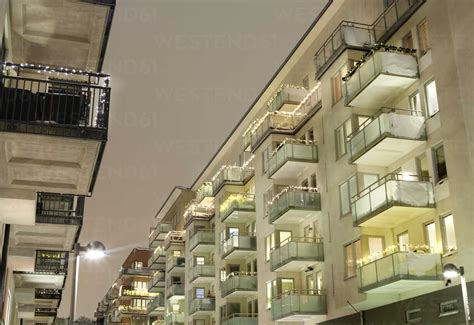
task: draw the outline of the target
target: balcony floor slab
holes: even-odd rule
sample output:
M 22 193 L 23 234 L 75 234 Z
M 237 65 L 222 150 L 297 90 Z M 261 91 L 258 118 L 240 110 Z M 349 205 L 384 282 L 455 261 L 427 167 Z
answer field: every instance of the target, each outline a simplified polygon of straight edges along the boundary
M 191 249 L 191 252 L 194 253 L 206 253 L 214 251 L 214 247 L 215 247 L 214 243 L 200 243 Z
M 228 260 L 241 259 L 248 258 L 257 254 L 258 253 L 254 250 L 246 250 L 234 249 L 232 252 L 227 255 L 222 257 L 222 259 Z
M 272 224 L 299 224 L 305 220 L 316 216 L 322 212 L 319 211 L 289 209 L 278 218 L 273 221 Z
M 199 276 L 191 281 L 191 284 L 209 284 L 213 282 L 214 282 L 215 277 L 213 276 Z
M 225 298 L 237 298 L 250 297 L 254 295 L 257 295 L 257 291 L 238 290 L 236 290 L 222 297 Z
M 300 272 L 305 270 L 310 266 L 314 265 L 318 263 L 321 263 L 321 261 L 311 260 L 290 260 L 290 261 L 275 268 L 276 269 L 271 269 L 275 272 Z
M 297 177 L 305 172 L 310 168 L 314 167 L 316 163 L 315 161 L 301 161 L 289 160 L 273 173 L 269 178 L 274 179 L 293 179 Z
M 313 324 L 317 324 L 326 320 L 328 320 L 326 316 L 310 314 L 300 313 L 295 313 L 278 319 L 278 322 L 293 322 L 297 323 L 302 322 L 309 322 Z
M 422 288 L 431 286 L 434 284 L 439 284 L 442 280 L 408 280 L 402 279 L 397 281 L 383 285 L 379 287 L 367 290 L 361 289 L 360 291 L 367 293 L 393 294 L 401 294 L 413 290 L 422 289 Z
M 434 211 L 434 208 L 418 207 L 392 206 L 371 217 L 363 218 L 367 220 L 357 225 L 360 226 L 365 227 L 382 228 L 393 228 L 417 218 L 421 216 Z
M 255 215 L 255 211 L 234 210 L 234 211 L 227 216 L 222 222 L 231 223 L 245 223 L 251 220 Z

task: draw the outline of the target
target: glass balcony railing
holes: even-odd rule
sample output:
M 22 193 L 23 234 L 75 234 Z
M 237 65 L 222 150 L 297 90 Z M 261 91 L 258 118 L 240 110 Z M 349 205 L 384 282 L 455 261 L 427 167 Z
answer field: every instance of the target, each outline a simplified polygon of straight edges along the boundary
M 172 297 L 173 296 L 184 296 L 184 284 L 180 283 L 173 283 L 175 284 L 171 284 L 168 288 L 168 298 Z
M 271 271 L 274 271 L 294 261 L 320 262 L 324 261 L 324 252 L 322 240 L 319 238 L 293 238 L 290 240 L 283 243 L 272 251 L 270 255 L 270 259 Z M 301 267 L 297 265 L 296 269 L 287 268 L 284 270 L 293 271 L 299 271 Z
M 221 283 L 221 294 L 223 298 L 237 291 L 256 292 L 257 290 L 257 274 L 254 272 L 235 272 L 228 275 L 226 280 Z
M 147 314 L 151 313 L 154 311 L 164 311 L 165 303 L 165 299 L 163 295 L 159 295 L 157 296 L 147 304 Z
M 236 314 L 232 314 L 221 321 L 221 325 L 258 325 L 258 314 L 256 313 L 234 313 Z
M 184 270 L 185 264 L 185 256 L 170 256 L 167 261 L 166 264 L 168 272 L 174 268 L 183 268 Z
M 120 274 L 123 275 L 127 275 L 146 276 L 150 276 L 151 274 L 151 270 L 147 268 L 130 268 L 122 267 L 120 271 Z
M 268 176 L 271 177 L 287 163 L 291 161 L 294 162 L 318 163 L 318 153 L 316 144 L 313 142 L 294 139 L 287 139 L 279 145 L 277 149 L 273 152 L 269 158 L 268 165 Z
M 267 102 L 267 110 L 271 112 L 274 111 L 278 111 L 283 105 L 288 104 L 296 105 L 300 103 L 306 96 L 308 92 L 308 90 L 302 87 L 287 85 L 282 85 L 277 91 L 275 95 Z
M 159 223 L 151 232 L 149 235 L 149 246 L 153 248 L 158 246 L 160 241 L 164 240 L 164 239 L 166 235 L 167 234 L 173 230 L 173 228 L 172 224 L 163 223 Z
M 287 212 L 291 210 L 312 211 L 321 211 L 321 200 L 319 190 L 315 188 L 302 189 L 298 187 L 287 187 L 274 197 L 272 201 L 269 204 L 269 224 L 274 222 Z M 291 216 L 289 216 L 287 222 L 291 223 Z
M 372 26 L 374 31 L 375 39 L 377 43 L 383 43 L 387 42 L 392 35 L 396 32 L 400 26 L 404 24 L 409 17 L 426 1 L 424 0 L 394 0 L 375 21 Z
M 418 208 L 433 208 L 435 205 L 433 188 L 432 184 L 427 177 L 414 175 L 392 174 L 388 174 L 372 184 L 360 192 L 352 198 L 352 216 L 354 225 L 359 226 L 370 219 L 375 217 L 384 211 L 394 206 Z M 377 227 L 392 227 L 400 221 L 395 220 L 393 216 L 387 216 L 388 219 L 377 223 Z M 405 218 L 401 221 L 407 221 Z
M 340 55 L 343 52 L 347 49 L 355 49 L 362 50 L 370 48 L 375 43 L 374 38 L 374 33 L 372 27 L 369 25 L 346 21 L 342 21 L 320 48 L 315 54 L 316 78 L 319 79 L 322 75 Z
M 215 298 L 195 298 L 190 301 L 189 308 L 189 315 L 191 315 L 197 312 L 206 312 L 215 311 Z
M 110 104 L 110 90 L 109 83 L 110 77 L 106 74 L 90 72 L 80 72 L 72 69 L 66 74 L 73 75 L 78 81 L 59 79 L 65 76 L 63 71 L 59 71 L 52 68 L 45 72 L 45 67 L 28 64 L 19 64 L 4 62 L 1 79 L 0 98 L 0 132 L 16 132 L 101 140 L 107 140 L 108 119 Z M 39 71 L 40 75 L 31 77 L 17 76 L 30 73 L 32 71 Z M 52 69 L 55 74 L 62 74 L 57 78 L 51 78 Z
M 231 235 L 229 238 L 221 243 L 222 257 L 223 259 L 230 254 L 235 251 L 256 251 L 256 239 L 255 235 Z
M 191 282 L 200 277 L 214 278 L 216 273 L 215 270 L 215 265 L 196 265 L 192 267 L 191 267 L 189 271 L 189 278 Z
M 443 279 L 441 258 L 440 254 L 415 253 L 413 252 L 406 251 L 402 252 L 398 252 L 388 255 L 364 265 L 358 268 L 358 272 L 359 288 L 361 292 L 366 292 L 378 288 L 381 293 L 384 286 L 388 286 L 392 283 L 401 280 L 425 280 L 430 281 Z M 407 290 L 407 285 L 399 288 L 402 292 Z M 393 292 L 393 288 L 387 288 L 387 290 Z
M 250 179 L 254 176 L 254 168 L 250 167 L 230 166 L 223 166 L 212 179 L 213 189 L 214 193 L 212 194 L 215 196 L 223 186 L 228 184 L 237 185 L 243 185 Z
M 322 95 L 320 84 L 314 87 L 295 109 L 293 112 L 284 112 L 278 111 L 266 113 L 263 117 L 253 121 L 243 135 L 244 147 L 246 148 L 250 145 L 252 152 L 258 148 L 260 142 L 270 133 L 293 134 L 302 124 L 305 120 L 315 112 L 321 103 Z
M 386 102 L 404 92 L 407 87 L 413 83 L 418 76 L 418 65 L 415 53 L 415 50 L 399 48 L 385 45 L 374 45 L 371 51 L 366 54 L 348 73 L 343 79 L 345 80 L 344 86 L 345 106 L 355 106 L 365 108 L 371 108 L 375 105 L 385 104 Z M 386 77 L 378 79 L 381 74 Z M 356 101 L 356 97 L 361 97 Z
M 165 283 L 165 272 L 161 271 L 157 271 L 159 272 L 155 272 L 155 273 L 148 283 L 148 290 L 151 291 L 155 291 L 153 290 L 159 287 L 164 287 Z
M 66 274 L 68 269 L 68 262 L 69 252 L 65 251 L 36 250 L 36 254 L 34 272 L 44 273 Z
M 225 197 L 219 207 L 221 221 L 224 221 L 230 215 L 235 212 L 255 212 L 255 194 L 239 193 L 226 193 Z
M 327 314 L 326 295 L 319 290 L 292 290 L 273 298 L 271 304 L 272 320 L 280 320 L 286 317 L 294 315 L 323 315 Z
M 202 245 L 214 245 L 215 241 L 215 232 L 212 230 L 198 230 L 200 231 L 196 231 L 193 235 L 192 233 L 191 236 L 189 244 L 190 250 L 193 251 L 197 246 Z
M 167 315 L 166 314 L 165 323 L 167 325 L 184 325 L 185 323 L 185 317 L 184 313 L 180 312 L 182 313 L 171 313 Z
M 164 247 L 166 251 L 171 245 L 184 245 L 185 239 L 184 237 L 185 233 L 184 231 L 171 231 L 166 234 L 164 241 Z
M 43 193 L 37 193 L 36 219 L 36 223 L 58 224 L 63 225 L 82 225 L 82 219 L 83 221 L 85 197 L 63 194 Z
M 392 108 L 382 108 L 372 119 L 361 125 L 359 131 L 349 136 L 348 147 L 349 157 L 351 162 L 355 161 L 381 141 L 386 138 L 394 138 L 406 140 L 414 140 L 421 141 L 426 139 L 425 126 L 425 119 L 422 113 L 418 111 L 405 110 Z M 402 152 L 403 155 L 409 152 Z
M 212 182 L 206 182 L 202 185 L 200 186 L 196 193 L 196 201 L 197 203 L 201 203 L 205 198 L 208 198 L 213 197 L 213 191 Z
M 215 210 L 215 209 L 213 204 L 209 205 L 204 205 L 200 204 L 193 200 L 186 206 L 184 214 L 185 224 L 188 225 L 193 221 L 204 220 L 208 220 L 214 216 Z
M 150 267 L 150 269 L 155 269 L 157 268 L 156 265 L 159 264 L 165 263 L 165 259 L 166 253 L 163 247 L 162 246 L 158 246 L 154 251 L 148 262 L 148 264 Z

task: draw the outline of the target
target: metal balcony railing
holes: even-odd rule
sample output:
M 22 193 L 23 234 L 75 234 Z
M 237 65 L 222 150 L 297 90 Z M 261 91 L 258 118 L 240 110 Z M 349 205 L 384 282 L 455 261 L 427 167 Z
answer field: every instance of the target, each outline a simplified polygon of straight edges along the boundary
M 223 319 L 221 324 L 224 325 L 258 325 L 258 314 L 256 313 L 234 313 Z
M 256 251 L 256 236 L 253 234 L 249 235 L 245 235 L 231 234 L 228 239 L 224 240 L 221 244 L 222 259 L 224 258 L 233 252 L 238 250 L 251 251 Z
M 191 282 L 200 277 L 208 277 L 212 278 L 214 277 L 216 273 L 215 269 L 215 265 L 195 265 L 190 268 L 189 272 L 189 276 L 190 282 Z
M 201 203 L 205 197 L 213 197 L 213 193 L 212 182 L 204 182 L 199 188 L 196 193 L 196 201 L 197 203 Z
M 190 234 L 190 236 L 189 247 L 191 251 L 199 245 L 214 245 L 215 241 L 215 234 L 214 230 L 200 230 Z
M 146 307 L 138 307 L 126 305 L 120 305 L 118 309 L 120 314 L 130 314 L 145 315 L 147 311 Z
M 221 283 L 221 294 L 223 298 L 236 291 L 241 291 L 256 292 L 258 287 L 257 282 L 257 272 L 233 272 L 227 276 L 226 280 Z
M 68 267 L 68 261 L 69 253 L 65 251 L 58 251 L 40 250 L 36 250 L 35 268 L 35 272 L 47 273 L 62 274 L 66 274 Z
M 239 185 L 243 185 L 254 176 L 254 168 L 250 167 L 230 166 L 223 166 L 215 175 L 212 180 L 212 185 L 214 193 L 213 192 L 214 197 L 225 184 Z
M 318 154 L 317 145 L 313 141 L 309 141 L 294 139 L 285 139 L 271 155 L 268 162 L 268 176 L 270 177 L 277 171 L 286 163 L 289 161 L 302 162 L 318 162 Z
M 426 140 L 425 123 L 425 119 L 422 112 L 418 111 L 384 107 L 376 113 L 373 118 L 368 120 L 360 126 L 358 131 L 348 136 L 348 144 L 349 159 L 353 162 L 369 150 L 386 137 L 417 140 Z
M 62 294 L 62 290 L 58 289 L 37 288 L 36 288 L 35 289 L 35 299 L 50 299 L 57 300 L 61 299 Z
M 288 211 L 291 210 L 320 211 L 321 209 L 321 199 L 319 191 L 317 188 L 307 188 L 303 189 L 298 187 L 287 187 L 274 197 L 272 201 L 268 203 L 269 205 L 269 223 L 273 223 L 275 221 Z
M 384 286 L 399 280 L 443 280 L 441 258 L 441 254 L 417 253 L 406 251 L 399 251 L 382 257 L 359 267 L 358 272 L 359 288 L 361 292 L 367 291 Z
M 0 77 L 0 131 L 29 133 L 102 140 L 107 140 L 107 134 L 110 100 L 109 75 L 94 73 L 83 73 L 79 76 L 71 74 L 67 76 L 63 74 L 57 77 L 61 73 L 60 69 L 44 71 L 45 67 L 31 65 L 8 63 L 3 63 L 3 72 Z
M 285 317 L 297 314 L 306 315 L 324 315 L 327 313 L 326 294 L 320 290 L 296 290 L 294 289 L 272 298 L 271 304 L 272 320 L 278 320 Z
M 324 261 L 324 252 L 323 243 L 321 238 L 312 238 L 303 237 L 299 238 L 293 238 L 280 244 L 280 246 L 272 250 L 270 257 L 271 270 L 274 271 L 280 267 L 285 265 L 293 261 L 301 261 L 320 262 Z
M 357 226 L 387 209 L 393 206 L 431 208 L 435 206 L 434 197 L 433 186 L 428 177 L 413 175 L 396 174 L 392 173 L 386 175 L 364 189 L 352 198 L 352 213 L 353 223 Z
M 57 309 L 55 308 L 35 308 L 35 312 L 34 313 L 35 317 L 56 317 L 57 313 Z
M 223 221 L 231 214 L 235 211 L 248 212 L 255 212 L 255 195 L 247 193 L 226 193 L 225 197 L 219 207 L 221 221 Z
M 143 288 L 137 288 L 133 286 L 122 286 L 121 289 L 121 296 L 134 297 L 145 297 L 143 298 L 153 297 L 157 296 L 157 293 L 148 292 L 147 289 Z
M 70 195 L 49 193 L 37 193 L 36 221 L 38 223 L 58 224 L 65 225 L 82 225 L 84 210 L 84 206 L 85 198 L 81 196 Z

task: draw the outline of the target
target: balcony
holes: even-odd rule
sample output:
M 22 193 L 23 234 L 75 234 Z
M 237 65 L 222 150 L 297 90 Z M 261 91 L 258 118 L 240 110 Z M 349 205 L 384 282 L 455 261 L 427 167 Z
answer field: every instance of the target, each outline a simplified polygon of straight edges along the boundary
M 161 271 L 157 271 L 153 276 L 148 283 L 148 291 L 151 292 L 158 292 L 162 291 L 165 286 L 165 272 Z
M 120 271 L 120 275 L 123 276 L 140 276 L 147 277 L 151 276 L 151 272 L 150 269 L 146 268 L 130 268 L 122 267 Z
M 159 223 L 151 232 L 149 235 L 149 247 L 151 248 L 155 248 L 160 245 L 161 242 L 163 242 L 167 234 L 173 230 L 173 228 L 172 224 L 163 223 Z
M 36 288 L 35 289 L 35 299 L 39 299 L 56 300 L 60 300 L 62 295 L 62 290 L 58 289 L 57 289 Z
M 267 110 L 271 112 L 276 111 L 293 111 L 296 106 L 305 98 L 309 91 L 303 87 L 288 85 L 281 85 L 275 94 L 267 103 Z
M 428 178 L 420 176 L 412 176 L 400 174 L 388 174 L 363 190 L 352 198 L 352 217 L 354 226 L 372 227 L 381 228 L 393 228 L 421 216 L 434 209 L 435 205 L 433 187 Z
M 146 315 L 147 310 L 145 309 L 147 308 L 135 307 L 127 305 L 120 305 L 118 309 L 120 314 L 129 315 L 139 315 L 137 316 Z
M 35 308 L 34 316 L 37 317 L 56 317 L 57 313 L 57 309 L 55 308 Z
M 424 0 L 394 0 L 390 6 L 380 15 L 372 25 L 373 27 L 376 43 L 386 43 L 395 32 L 406 22 L 421 5 L 426 1 Z
M 167 234 L 165 238 L 164 245 L 165 250 L 169 249 L 172 246 L 184 246 L 185 240 L 184 236 L 186 232 L 182 231 L 172 231 Z
M 223 259 L 238 259 L 248 257 L 256 254 L 256 235 L 239 235 L 233 234 L 226 240 L 221 243 L 221 251 Z
M 421 112 L 397 109 L 383 108 L 373 118 L 360 126 L 361 130 L 349 136 L 348 146 L 349 158 L 351 163 L 386 167 L 392 164 L 425 142 L 426 138 L 425 125 L 425 119 Z
M 37 192 L 66 193 L 78 195 L 88 195 L 92 192 L 99 169 L 107 138 L 110 95 L 109 76 L 97 73 L 71 72 L 67 76 L 59 71 L 54 71 L 54 77 L 48 72 L 42 72 L 46 68 L 32 65 L 7 63 L 3 63 L 4 72 L 1 77 L 0 90 L 0 132 L 6 132 L 0 142 L 0 146 L 5 148 L 7 160 L 3 161 L 5 174 L 10 177 L 0 179 L 0 188 L 18 189 L 28 187 Z
M 269 224 L 298 224 L 309 217 L 313 216 L 321 210 L 321 200 L 319 190 L 314 188 L 287 187 L 275 196 L 269 203 Z
M 158 313 L 164 313 L 165 309 L 165 300 L 163 295 L 159 295 L 157 296 L 147 304 L 147 314 L 152 316 L 157 314 Z
M 196 202 L 200 204 L 208 205 L 213 202 L 214 197 L 213 196 L 213 191 L 212 182 L 204 182 L 198 189 L 196 193 Z
M 441 258 L 440 254 L 417 253 L 405 251 L 403 252 L 395 252 L 364 265 L 358 268 L 359 291 L 367 293 L 385 293 L 398 294 L 413 290 L 419 289 L 423 287 L 443 280 Z
M 285 139 L 271 155 L 270 155 L 268 163 L 268 177 L 272 179 L 294 179 L 306 170 L 318 162 L 318 154 L 317 145 L 312 141 L 308 141 L 293 139 Z
M 345 106 L 355 106 L 353 107 L 376 109 L 382 106 L 387 106 L 399 96 L 418 79 L 418 65 L 416 57 L 415 50 L 399 48 L 382 45 L 374 45 L 371 51 L 366 54 L 348 73 L 343 79 L 345 80 L 344 86 Z
M 185 317 L 184 313 L 171 313 L 167 315 L 166 314 L 165 324 L 168 325 L 184 325 L 185 323 Z
M 254 175 L 254 168 L 250 167 L 230 166 L 223 166 L 216 174 L 212 179 L 213 195 L 215 196 L 220 190 L 223 186 L 228 185 L 245 185 Z
M 229 274 L 226 280 L 221 283 L 221 294 L 222 298 L 227 298 L 248 296 L 250 295 L 257 294 L 257 273 L 253 272 L 235 272 Z
M 214 216 L 215 210 L 213 203 L 206 205 L 200 204 L 193 200 L 186 206 L 184 214 L 185 227 L 187 227 L 194 221 L 208 221 Z
M 318 290 L 292 290 L 273 298 L 271 304 L 272 319 L 276 321 L 295 321 L 300 322 L 309 320 L 314 317 L 320 315 L 327 315 L 326 294 Z
M 189 281 L 193 284 L 201 284 L 210 283 L 214 281 L 215 273 L 216 275 L 215 269 L 215 265 L 196 265 L 192 267 L 191 267 L 189 271 Z
M 68 266 L 68 261 L 69 253 L 64 251 L 55 251 L 41 250 L 37 250 L 36 253 L 35 266 L 34 271 L 40 273 L 65 274 L 67 274 Z
M 141 298 L 152 298 L 158 295 L 157 293 L 149 292 L 145 289 L 139 289 L 132 286 L 122 286 L 121 288 L 120 297 Z
M 190 235 L 189 247 L 191 252 L 196 253 L 203 253 L 210 252 L 214 250 L 215 240 L 215 232 L 212 230 L 200 230 Z
M 189 303 L 189 315 L 207 315 L 211 314 L 216 311 L 215 310 L 215 298 L 193 298 Z
M 221 324 L 224 325 L 258 325 L 258 314 L 248 313 L 234 313 L 236 314 L 231 314 L 231 315 L 222 320 Z
M 185 257 L 183 256 L 170 256 L 168 259 L 166 264 L 167 268 L 167 272 L 184 272 L 185 266 Z
M 72 225 L 81 226 L 84 213 L 84 206 L 85 198 L 77 196 L 47 193 L 37 193 L 36 219 L 36 223 L 67 225 Z
M 271 134 L 281 134 L 294 135 L 300 128 L 321 106 L 321 102 L 322 94 L 320 84 L 316 85 L 292 112 L 277 111 L 273 112 L 268 112 L 262 117 L 253 121 L 244 133 L 243 138 L 245 148 L 250 147 L 253 153 L 257 149 L 264 140 Z
M 158 246 L 153 253 L 148 262 L 149 268 L 151 270 L 155 270 L 162 269 L 166 261 L 166 253 L 163 247 L 162 246 Z
M 184 298 L 184 284 L 179 283 L 175 283 L 170 285 L 169 284 L 167 298 L 171 300 L 181 299 Z
M 219 207 L 220 216 L 221 222 L 245 223 L 255 216 L 255 194 L 239 193 L 226 193 Z
M 368 25 L 354 22 L 342 21 L 332 33 L 315 55 L 314 60 L 316 68 L 316 79 L 319 79 L 324 73 L 344 51 L 348 49 L 363 50 L 369 50 L 371 46 L 375 43 L 374 38 L 374 33 L 372 27 Z
M 324 252 L 322 240 L 319 238 L 293 238 L 282 244 L 271 252 L 270 259 L 271 270 L 272 272 L 276 271 L 283 272 L 283 271 L 294 272 L 302 271 L 306 269 L 310 266 L 320 262 L 324 261 Z

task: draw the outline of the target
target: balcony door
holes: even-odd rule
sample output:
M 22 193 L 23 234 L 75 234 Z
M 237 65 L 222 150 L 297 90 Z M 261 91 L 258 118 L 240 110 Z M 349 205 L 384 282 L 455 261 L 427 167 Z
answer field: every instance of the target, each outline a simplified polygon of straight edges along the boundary
M 400 252 L 401 251 L 408 251 L 409 249 L 409 237 L 408 232 L 403 232 L 405 233 L 402 233 L 397 236 L 397 240 Z
M 368 241 L 369 255 L 377 259 L 381 258 L 383 256 L 384 246 L 384 239 L 383 237 L 375 236 L 368 236 Z

